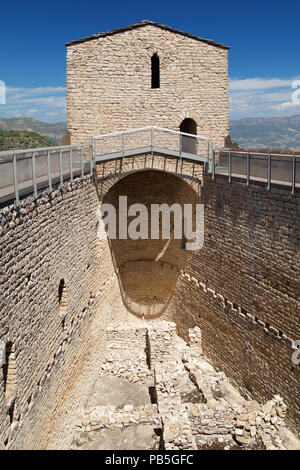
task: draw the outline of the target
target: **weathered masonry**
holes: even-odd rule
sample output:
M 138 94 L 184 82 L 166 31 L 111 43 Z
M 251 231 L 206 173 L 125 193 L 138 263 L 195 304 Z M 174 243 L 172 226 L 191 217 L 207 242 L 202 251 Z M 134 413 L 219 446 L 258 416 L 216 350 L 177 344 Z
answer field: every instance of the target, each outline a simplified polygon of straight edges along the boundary
M 227 52 L 226 47 L 148 22 L 72 43 L 68 48 L 68 111 L 71 146 L 13 152 L 0 156 L 0 169 L 5 176 L 0 181 L 1 282 L 0 287 L 0 448 L 19 449 L 70 448 L 78 410 L 93 388 L 95 377 L 108 354 L 105 333 L 107 327 L 143 321 L 145 332 L 148 322 L 166 321 L 175 323 L 180 337 L 187 341 L 191 328 L 200 327 L 204 354 L 217 371 L 223 371 L 245 397 L 265 404 L 279 394 L 287 406 L 287 422 L 293 431 L 300 433 L 300 366 L 291 362 L 296 340 L 300 340 L 300 190 L 293 168 L 293 181 L 272 181 L 270 185 L 259 175 L 245 177 L 239 169 L 216 171 L 213 144 L 220 146 L 228 131 L 227 76 Z M 181 240 L 101 239 L 97 236 L 100 222 L 96 212 L 100 204 L 109 202 L 117 206 L 119 196 L 127 196 L 129 204 L 204 204 L 205 214 L 204 247 L 198 251 L 186 251 Z M 184 62 L 188 56 L 191 64 L 189 69 Z M 143 129 L 127 131 L 137 125 Z
M 67 43 L 67 82 L 68 94 L 67 101 L 69 143 L 85 143 L 93 136 L 123 130 L 148 126 L 157 126 L 212 138 L 217 146 L 223 147 L 225 138 L 228 134 L 228 47 L 213 41 L 199 38 L 150 21 L 145 21 L 131 26 Z

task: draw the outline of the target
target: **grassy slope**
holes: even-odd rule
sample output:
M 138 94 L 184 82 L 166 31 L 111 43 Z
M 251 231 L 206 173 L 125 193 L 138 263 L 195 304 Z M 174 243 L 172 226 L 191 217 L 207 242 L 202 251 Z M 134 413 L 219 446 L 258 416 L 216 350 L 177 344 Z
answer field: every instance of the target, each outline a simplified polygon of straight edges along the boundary
M 26 131 L 5 131 L 0 129 L 0 151 L 31 148 L 44 147 L 54 146 L 54 144 L 44 137 L 34 132 Z

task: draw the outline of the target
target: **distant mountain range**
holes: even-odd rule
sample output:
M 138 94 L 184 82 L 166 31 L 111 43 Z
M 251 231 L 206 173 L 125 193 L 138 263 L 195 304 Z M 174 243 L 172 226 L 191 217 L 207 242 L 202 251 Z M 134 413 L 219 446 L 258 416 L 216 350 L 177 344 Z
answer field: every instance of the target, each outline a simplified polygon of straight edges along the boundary
M 7 131 L 16 130 L 22 130 L 34 132 L 39 134 L 47 138 L 51 142 L 56 145 L 60 145 L 62 139 L 65 135 L 67 126 L 65 122 L 57 123 L 46 123 L 36 120 L 32 118 L 0 118 L 0 128 Z
M 274 150 L 293 150 L 300 151 L 300 115 L 296 115 L 289 117 L 259 118 L 246 118 L 230 121 L 230 134 L 232 141 L 237 143 L 241 148 L 262 149 L 266 148 Z M 0 118 L 0 129 L 7 130 L 23 130 L 35 132 L 45 137 L 56 145 L 60 145 L 63 137 L 65 136 L 67 124 L 65 122 L 57 123 L 46 123 L 30 118 Z
M 262 149 L 267 148 L 273 150 L 291 150 L 300 151 L 300 115 L 296 115 L 289 117 L 259 118 L 246 118 L 230 121 L 230 135 L 233 142 L 237 142 L 241 148 Z

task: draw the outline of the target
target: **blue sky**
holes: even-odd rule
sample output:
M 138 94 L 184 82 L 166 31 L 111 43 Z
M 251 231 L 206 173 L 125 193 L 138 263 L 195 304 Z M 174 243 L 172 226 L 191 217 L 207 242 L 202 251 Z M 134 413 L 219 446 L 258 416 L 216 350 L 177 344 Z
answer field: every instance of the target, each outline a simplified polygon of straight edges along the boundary
M 292 83 L 300 79 L 300 52 L 299 31 L 300 3 L 296 1 L 228 0 L 220 1 L 184 0 L 120 1 L 109 2 L 101 0 L 52 0 L 48 2 L 29 0 L 6 1 L 0 0 L 0 34 L 1 44 L 0 79 L 6 83 L 6 104 L 0 104 L 0 117 L 30 116 L 48 122 L 57 122 L 66 120 L 65 107 L 65 61 L 66 51 L 64 43 L 81 37 L 131 24 L 147 18 L 196 35 L 229 45 L 230 113 L 232 119 L 251 116 L 279 116 L 300 114 L 300 105 L 292 100 Z M 293 85 L 300 88 L 300 82 Z

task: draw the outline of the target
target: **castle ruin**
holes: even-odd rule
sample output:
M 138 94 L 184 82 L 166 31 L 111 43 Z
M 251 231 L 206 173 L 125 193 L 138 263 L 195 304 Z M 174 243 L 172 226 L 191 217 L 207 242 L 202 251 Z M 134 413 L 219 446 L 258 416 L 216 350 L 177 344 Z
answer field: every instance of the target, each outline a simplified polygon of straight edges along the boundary
M 138 24 L 71 42 L 67 46 L 67 76 L 68 146 L 2 156 L 3 164 L 12 169 L 12 178 L 1 204 L 0 217 L 2 267 L 0 337 L 2 364 L 0 368 L 0 449 L 100 448 L 110 442 L 141 436 L 138 448 L 157 449 L 248 448 L 296 448 L 300 430 L 299 367 L 291 361 L 300 337 L 299 306 L 300 249 L 300 192 L 294 179 L 291 186 L 274 183 L 267 192 L 265 181 L 245 179 L 216 172 L 215 149 L 223 147 L 228 132 L 228 47 L 148 20 Z M 129 204 L 204 204 L 205 225 L 203 249 L 196 251 L 186 251 L 183 239 L 99 239 L 98 205 L 109 203 L 117 206 L 118 196 L 126 196 Z M 115 391 L 120 389 L 127 393 L 126 400 Z

